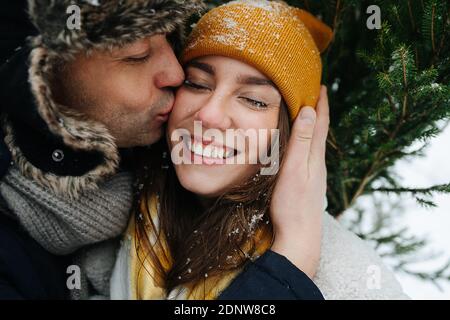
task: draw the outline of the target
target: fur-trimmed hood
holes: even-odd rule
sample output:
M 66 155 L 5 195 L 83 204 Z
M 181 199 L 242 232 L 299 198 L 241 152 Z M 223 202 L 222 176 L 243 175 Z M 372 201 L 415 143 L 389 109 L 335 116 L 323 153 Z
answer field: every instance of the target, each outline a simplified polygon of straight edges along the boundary
M 97 49 L 105 49 L 124 45 L 151 34 L 177 32 L 181 38 L 182 36 L 184 22 L 195 13 L 200 13 L 203 8 L 202 0 L 58 0 L 29 0 L 29 13 L 31 20 L 38 30 L 41 36 L 34 39 L 37 46 L 45 47 L 48 51 L 57 53 L 59 57 L 70 58 L 70 55 L 82 50 Z M 70 23 L 69 16 L 80 12 L 80 27 L 67 27 Z
M 38 35 L 31 37 L 28 45 L 18 49 L 8 62 L 0 67 L 0 102 L 4 139 L 13 159 L 23 174 L 60 193 L 75 197 L 83 190 L 97 187 L 98 182 L 117 171 L 121 159 L 114 139 L 104 125 L 92 120 L 70 108 L 57 104 L 54 100 L 49 83 L 53 67 L 62 60 L 69 61 L 77 52 L 98 49 L 107 49 L 128 44 L 147 36 L 158 33 L 174 34 L 175 42 L 181 47 L 184 31 L 183 27 L 189 17 L 202 11 L 204 4 L 199 0 L 28 0 L 28 11 L 30 19 L 38 31 Z M 68 8 L 74 4 L 79 8 L 81 25 L 79 29 L 67 27 L 67 20 L 70 15 Z

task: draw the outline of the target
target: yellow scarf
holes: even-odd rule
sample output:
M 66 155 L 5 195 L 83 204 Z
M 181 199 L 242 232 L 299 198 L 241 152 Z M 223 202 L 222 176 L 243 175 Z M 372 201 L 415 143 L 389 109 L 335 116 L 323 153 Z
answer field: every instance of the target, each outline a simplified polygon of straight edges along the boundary
M 136 233 L 135 228 L 135 218 L 131 217 L 126 235 L 131 241 L 130 251 L 129 255 L 130 259 L 131 299 L 157 300 L 172 299 L 214 300 L 225 290 L 236 276 L 242 271 L 242 267 L 214 277 L 207 277 L 199 283 L 179 286 L 174 289 L 166 296 L 162 280 L 156 273 L 150 259 L 142 259 L 147 256 L 142 246 L 137 247 Z M 172 262 L 164 236 L 160 233 L 160 241 L 156 243 L 156 238 L 154 232 L 148 233 L 151 244 L 157 253 L 159 259 L 166 270 L 170 270 Z M 257 245 L 256 251 L 253 257 L 261 256 L 271 245 L 271 238 L 259 228 L 254 235 Z M 150 214 L 157 229 L 159 227 L 157 203 L 156 197 L 150 197 L 149 201 Z M 248 249 L 249 242 L 243 247 Z

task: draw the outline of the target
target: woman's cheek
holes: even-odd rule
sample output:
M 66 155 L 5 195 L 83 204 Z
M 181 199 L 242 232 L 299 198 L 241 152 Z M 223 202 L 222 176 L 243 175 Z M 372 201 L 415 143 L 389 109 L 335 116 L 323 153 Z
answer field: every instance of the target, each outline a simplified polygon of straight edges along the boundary
M 270 152 L 270 148 L 272 144 L 278 137 L 277 131 L 278 121 L 278 110 L 270 110 L 262 114 L 260 114 L 256 117 L 247 123 L 247 130 L 252 129 L 256 131 L 255 134 L 257 137 L 257 144 L 258 150 L 251 150 L 249 149 L 256 144 L 249 144 L 247 150 L 251 159 L 252 163 L 256 163 L 260 164 L 261 160 L 269 156 Z M 257 157 L 257 159 L 253 158 Z
M 188 119 L 191 117 L 193 117 L 200 104 L 201 107 L 201 100 L 199 96 L 195 94 L 188 92 L 186 89 L 180 88 L 175 97 L 175 102 L 174 107 L 172 111 L 177 118 Z
M 187 99 L 186 100 L 186 95 L 179 91 L 183 90 L 181 89 L 180 88 L 175 97 L 175 100 L 174 105 L 169 118 L 169 122 L 168 124 L 169 128 L 173 126 L 177 126 L 178 122 L 183 118 L 183 113 L 185 113 L 185 107 Z

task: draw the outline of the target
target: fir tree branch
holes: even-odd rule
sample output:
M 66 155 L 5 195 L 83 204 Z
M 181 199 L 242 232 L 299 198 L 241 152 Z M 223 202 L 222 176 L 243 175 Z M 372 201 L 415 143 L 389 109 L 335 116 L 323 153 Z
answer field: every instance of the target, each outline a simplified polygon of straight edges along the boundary
M 374 173 L 377 170 L 379 163 L 378 163 L 381 159 L 382 154 L 382 150 L 378 149 L 374 155 L 374 159 L 370 167 L 364 175 L 356 191 L 353 195 L 350 201 L 347 206 L 344 206 L 344 210 L 352 206 L 358 197 L 364 192 L 367 185 L 372 179 L 375 176 Z M 404 122 L 403 115 L 399 120 L 395 128 L 388 137 L 387 141 L 393 140 L 396 136 L 401 127 Z
M 427 239 L 414 236 L 409 234 L 409 229 L 404 226 L 399 226 L 398 220 L 404 210 L 401 201 L 396 200 L 392 202 L 380 197 L 372 197 L 375 210 L 371 215 L 367 214 L 366 209 L 359 207 L 354 208 L 356 216 L 349 221 L 350 225 L 350 229 L 364 240 L 369 242 L 388 265 L 394 270 L 419 279 L 430 282 L 440 290 L 439 281 L 450 281 L 450 260 L 445 264 L 435 270 L 425 272 L 413 270 L 414 265 L 442 257 L 442 252 L 438 253 L 429 250 Z M 366 226 L 371 219 L 370 229 L 364 229 L 363 226 Z M 387 202 L 388 206 L 384 206 Z
M 443 289 L 441 285 L 440 285 L 438 281 L 450 281 L 450 260 L 440 268 L 439 269 L 432 272 L 421 272 L 413 271 L 409 269 L 404 266 L 402 266 L 398 269 L 402 271 L 404 273 L 422 280 L 432 282 L 442 293 Z
M 431 195 L 433 192 L 438 193 L 446 193 L 450 192 L 450 183 L 446 183 L 448 184 L 443 184 L 431 186 L 432 187 L 422 188 L 409 188 L 405 187 L 389 188 L 383 188 L 385 187 L 378 188 L 374 188 L 368 189 L 369 192 L 373 192 L 396 193 L 396 194 L 403 193 L 410 193 L 413 195 L 420 194 Z
M 391 95 L 387 94 L 386 96 L 387 96 L 388 101 L 391 108 L 392 113 L 395 114 L 397 110 L 396 111 L 395 105 L 392 100 L 392 99 Z

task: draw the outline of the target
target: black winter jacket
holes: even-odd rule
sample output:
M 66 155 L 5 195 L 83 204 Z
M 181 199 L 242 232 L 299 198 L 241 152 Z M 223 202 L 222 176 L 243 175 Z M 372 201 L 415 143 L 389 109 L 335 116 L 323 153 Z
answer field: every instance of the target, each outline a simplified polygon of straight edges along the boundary
M 68 267 L 72 264 L 69 256 L 56 256 L 46 251 L 22 229 L 18 222 L 3 212 L 0 212 L 0 300 L 9 299 L 30 299 L 35 300 L 66 299 L 70 296 L 67 287 Z M 269 250 L 252 263 L 248 264 L 225 291 L 219 296 L 219 300 L 264 300 L 268 299 L 305 300 L 322 300 L 323 296 L 315 284 L 300 270 L 290 262 L 286 257 Z

